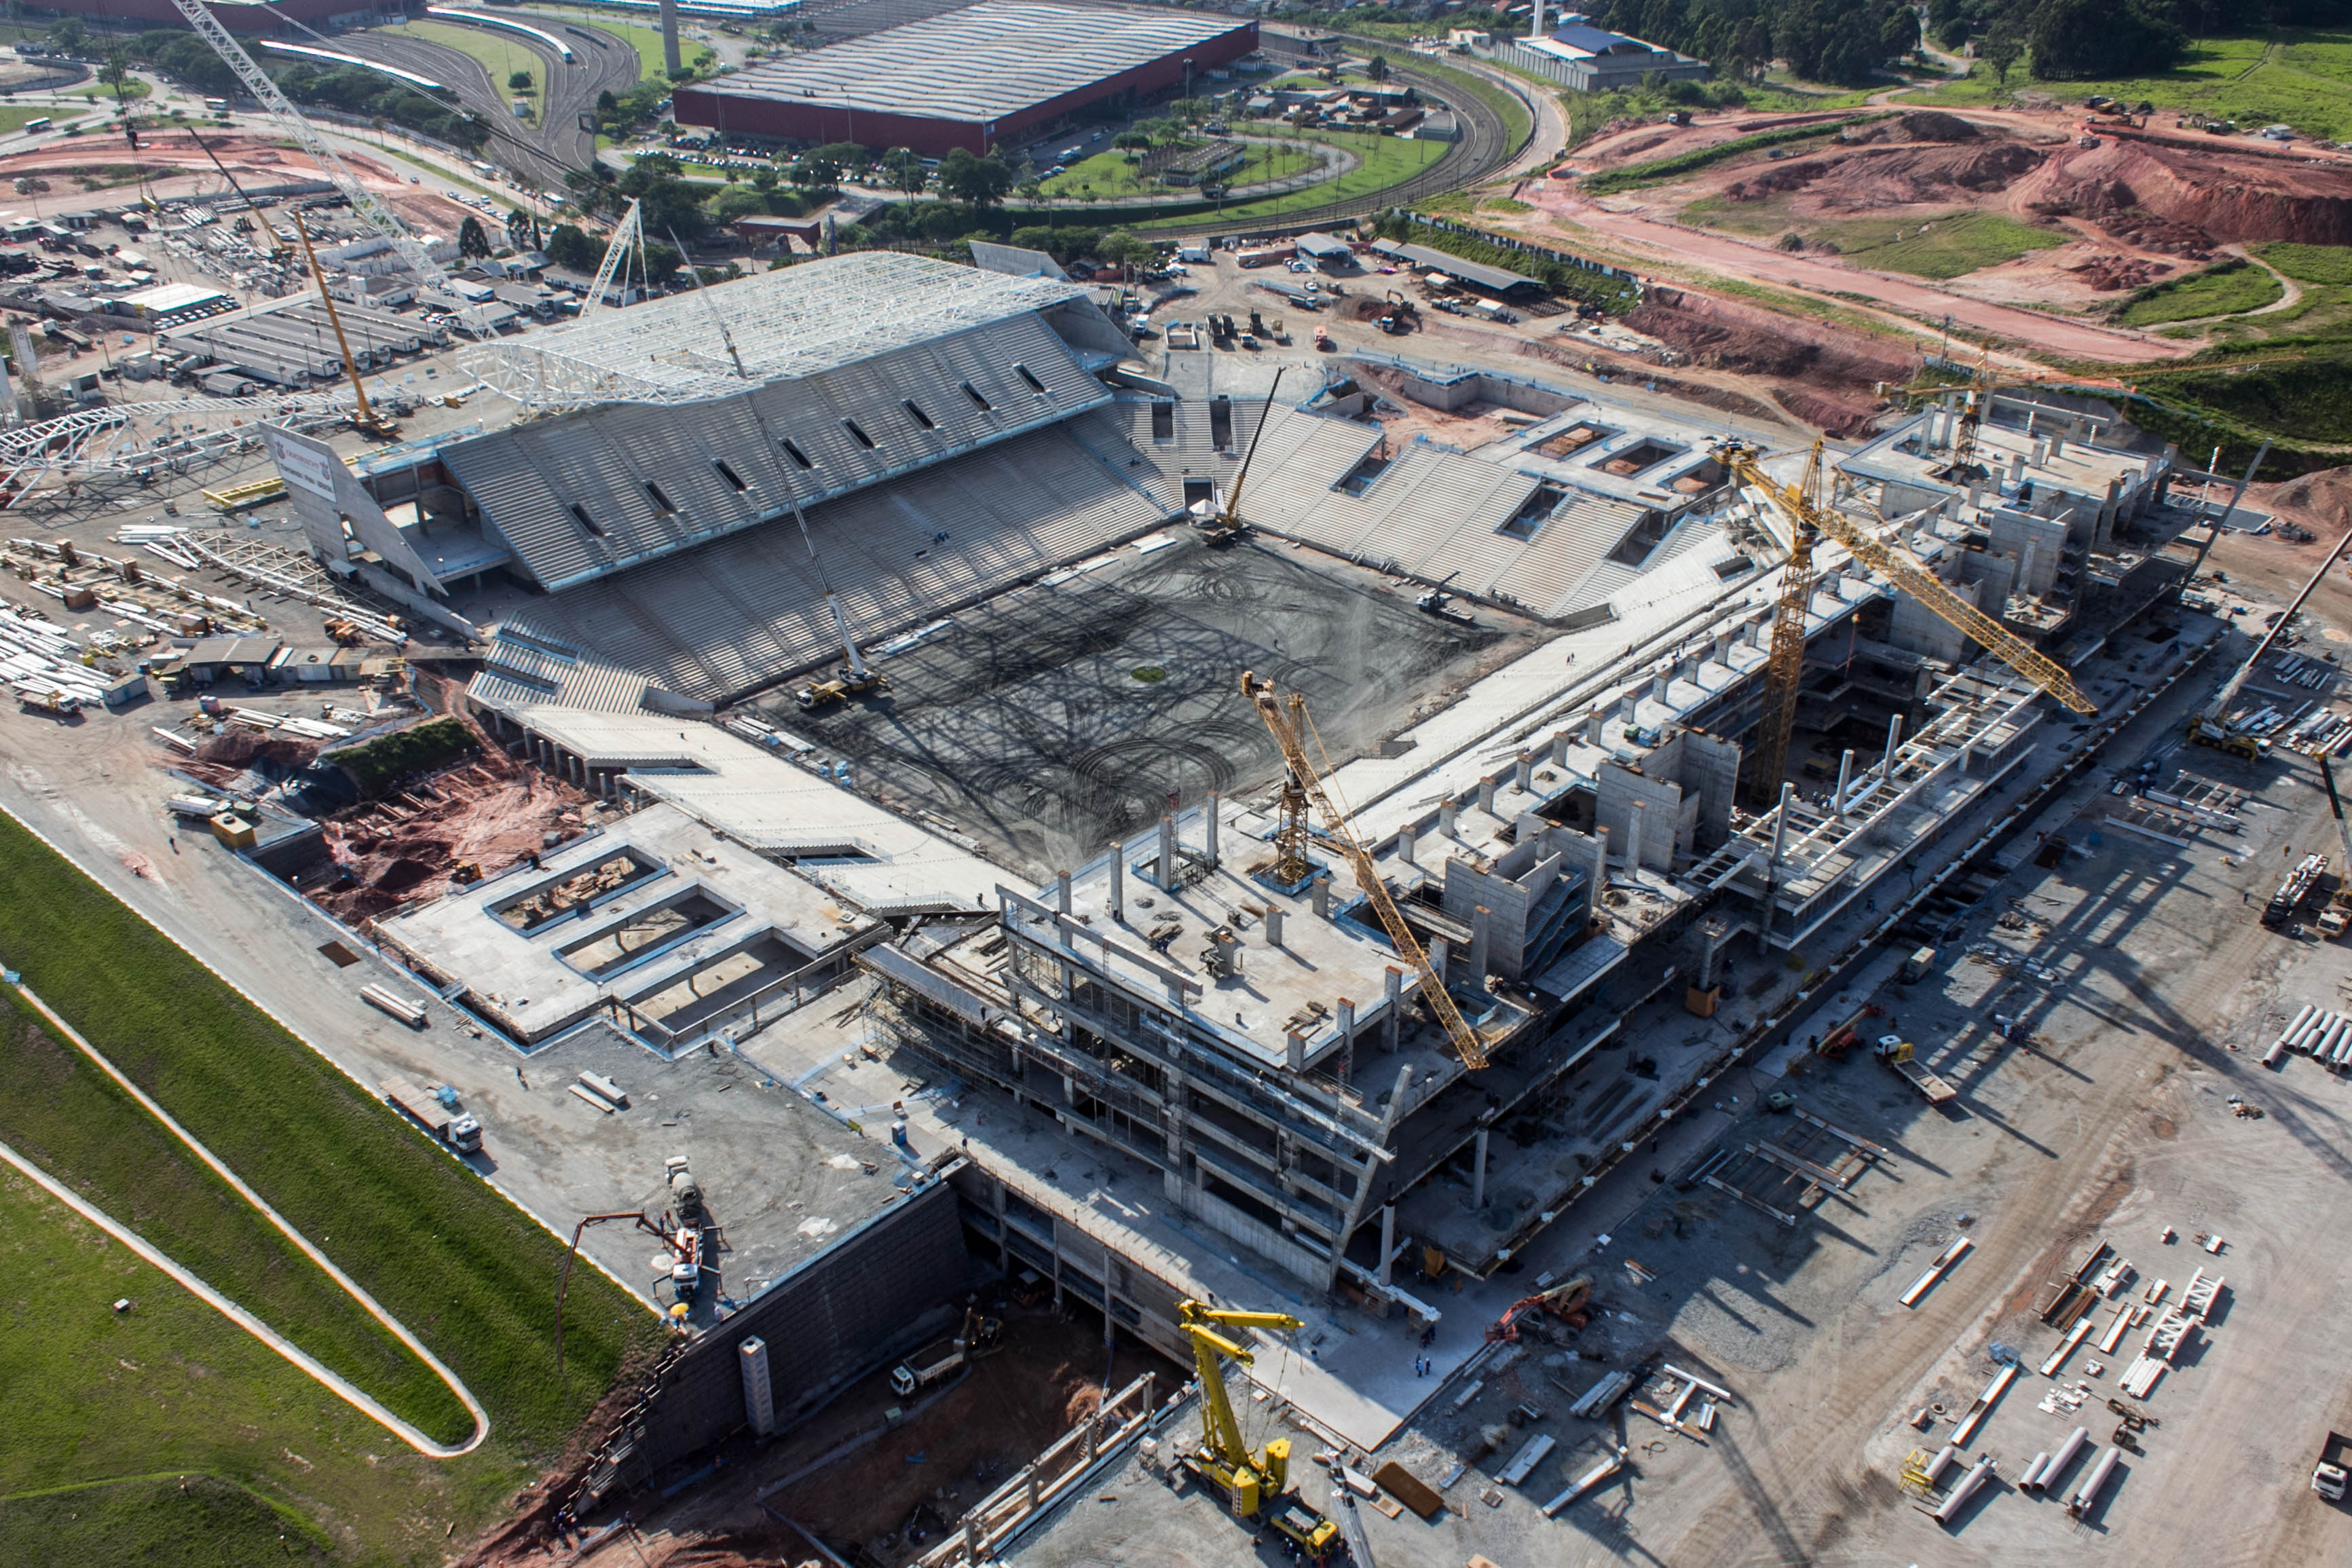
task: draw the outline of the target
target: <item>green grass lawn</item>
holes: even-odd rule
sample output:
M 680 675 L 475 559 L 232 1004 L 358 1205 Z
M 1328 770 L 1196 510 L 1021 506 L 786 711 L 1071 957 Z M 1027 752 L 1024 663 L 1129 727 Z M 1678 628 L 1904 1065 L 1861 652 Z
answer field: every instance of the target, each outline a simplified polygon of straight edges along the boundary
M 0 1424 L 0 1560 L 11 1563 L 235 1564 L 321 1561 L 329 1549 L 349 1562 L 428 1564 L 445 1560 L 449 1523 L 467 1530 L 494 1512 L 532 1473 L 509 1450 L 492 1447 L 453 1463 L 425 1458 L 15 1172 L 0 1172 L 0 1387 L 8 1391 L 8 1421 Z M 125 1315 L 110 1310 L 122 1297 L 135 1304 Z
M 1828 241 L 1856 265 L 1945 280 L 2067 242 L 2065 235 L 2024 225 L 1996 214 L 1962 210 L 1929 218 L 1824 220 L 1793 216 L 1786 198 L 1736 204 L 1720 197 L 1706 197 L 1684 206 L 1678 216 L 1686 223 L 1762 238 L 1796 231 L 1811 248 Z
M 1450 143 L 1402 139 L 1380 134 L 1318 130 L 1289 132 L 1290 140 L 1326 142 L 1350 149 L 1361 159 L 1359 167 L 1338 178 L 1286 194 L 1248 202 L 1225 204 L 1218 222 L 1230 225 L 1234 220 L 1277 216 L 1283 210 L 1304 210 L 1370 194 L 1406 182 L 1444 155 Z M 1198 229 L 1204 220 L 1201 214 L 1137 225 L 1138 231 L 1171 228 Z
M 85 1057 L 59 1039 L 13 989 L 0 990 L 0 1068 L 13 1087 L 0 1100 L 0 1139 L 69 1186 L 437 1440 L 457 1443 L 471 1430 L 472 1419 L 444 1384 Z
M 538 56 L 518 39 L 493 29 L 420 20 L 377 30 L 450 47 L 475 59 L 483 67 L 502 100 L 515 96 L 529 100 L 534 120 L 543 109 L 546 68 Z M 532 87 L 517 92 L 507 86 L 509 74 L 519 69 L 531 72 Z
M 2010 89 L 2046 93 L 2076 103 L 2095 93 L 2158 106 L 2150 126 L 2168 129 L 2179 112 L 2233 121 L 2242 129 L 2284 121 L 2310 138 L 2352 138 L 2352 31 L 2292 31 L 2268 37 L 2191 40 L 2180 65 L 2156 77 L 2095 82 L 2039 82 L 2029 78 L 2030 60 L 2011 68 Z M 1928 91 L 1906 95 L 1904 103 L 1960 105 L 1991 102 L 2001 94 L 1990 70 L 1980 63 L 1968 79 Z
M 1192 187 L 1162 185 L 1154 177 L 1142 175 L 1123 152 L 1107 152 L 1084 159 L 1063 174 L 1043 182 L 1042 189 L 1046 196 L 1064 199 L 1106 199 L 1147 195 L 1180 201 L 1194 194 Z M 1227 175 L 1230 184 L 1239 186 L 1294 175 L 1315 164 L 1314 153 L 1247 142 L 1248 160 Z M 1316 139 L 1310 136 L 1294 136 L 1286 139 L 1301 142 Z
M 2271 267 L 2299 282 L 2339 286 L 2352 285 L 2352 248 L 2276 242 L 2251 247 L 2250 250 Z
M 591 9 L 567 10 L 542 7 L 517 10 L 517 17 L 539 26 L 542 20 L 558 24 L 548 30 L 559 32 L 561 22 L 570 21 L 605 32 L 628 43 L 639 56 L 640 79 L 667 80 L 667 68 L 661 33 L 656 29 L 632 25 Z M 689 62 L 700 45 L 686 37 L 681 27 L 680 50 L 682 63 Z M 594 45 L 566 37 L 577 48 L 594 49 Z
M 2139 290 L 2116 312 L 2115 321 L 2130 326 L 2147 326 L 2243 313 L 2278 301 L 2284 292 L 2278 280 L 2263 268 L 2233 259 L 2206 270 Z
M 628 1357 L 658 1342 L 659 1326 L 642 1304 L 592 1269 L 576 1271 L 566 1316 L 567 1382 L 558 1383 L 552 1361 L 553 1289 L 564 1248 L 543 1228 L 16 824 L 0 816 L 0 963 L 22 971 L 29 985 L 435 1351 L 490 1410 L 493 1436 L 477 1454 L 436 1471 L 449 1493 L 475 1485 L 441 1517 L 471 1527 L 494 1512 L 519 1464 L 541 1462 L 568 1438 Z M 105 1097 L 60 1070 L 39 1081 L 19 1076 L 7 1100 L 8 1138 L 33 1142 L 100 1193 L 116 1218 L 213 1249 L 217 1284 L 325 1359 L 330 1349 L 384 1382 L 380 1397 L 409 1386 L 401 1365 L 321 1304 L 316 1321 L 289 1322 L 316 1287 L 240 1236 L 214 1196 L 108 1113 Z M 107 1421 L 26 1421 L 20 1408 L 0 1428 L 0 1491 L 100 1480 L 194 1462 L 143 1457 L 151 1435 Z M 109 1359 L 58 1357 L 44 1377 L 63 1408 L 106 1403 Z M 50 1305 L 37 1290 L 26 1299 L 11 1344 L 41 1346 Z M 257 1426 L 262 1452 L 302 1445 L 319 1424 Z M 395 1440 L 357 1413 L 372 1453 L 392 1454 Z M 227 1408 L 217 1416 L 222 1438 L 256 1436 Z M 257 1254 L 242 1261 L 221 1255 L 249 1244 Z
M 54 116 L 54 110 L 47 107 L 7 105 L 0 107 L 0 134 L 17 132 L 33 119 L 46 116 Z

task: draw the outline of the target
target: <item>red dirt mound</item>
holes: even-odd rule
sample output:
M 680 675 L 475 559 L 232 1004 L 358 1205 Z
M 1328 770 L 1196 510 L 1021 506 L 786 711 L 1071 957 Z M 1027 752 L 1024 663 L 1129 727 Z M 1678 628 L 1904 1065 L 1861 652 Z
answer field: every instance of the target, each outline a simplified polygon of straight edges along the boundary
M 2101 254 L 2066 269 L 2083 278 L 2094 290 L 2104 292 L 2116 291 L 2144 287 L 2172 271 L 2170 266 L 2137 258 Z
M 1897 142 L 1948 143 L 1975 140 L 1986 135 L 1980 128 L 1956 115 L 1932 110 L 1914 110 L 1852 131 L 1845 139 L 1851 144 Z
M 1768 376 L 1780 384 L 1774 395 L 1784 407 L 1834 435 L 1859 430 L 1878 408 L 1875 382 L 1906 382 L 1917 368 L 1916 357 L 1898 345 L 1863 334 L 1727 301 L 1658 288 L 1625 323 L 1681 351 L 1700 366 Z
M 1975 143 L 1899 146 L 1873 152 L 1820 157 L 1758 171 L 1726 187 L 1724 195 L 1734 201 L 1758 199 L 1789 191 L 1808 190 L 1826 211 L 1865 211 L 1887 205 L 1950 200 L 1961 193 L 1984 194 L 2000 191 L 2042 164 L 2047 153 L 2016 142 L 1979 142 Z
M 2063 173 L 2045 195 L 2026 203 L 2029 210 L 2044 216 L 2084 217 L 2114 237 L 2139 248 L 2200 260 L 2209 259 L 2217 242 L 2205 229 L 2148 212 L 2136 191 L 2120 177 L 2098 177 L 2069 183 Z
M 2234 158 L 2151 143 L 2121 141 L 2089 156 L 2069 157 L 2033 205 L 2036 210 L 2075 213 L 2105 223 L 2102 216 L 2140 208 L 2164 221 L 2199 231 L 2211 243 L 2283 240 L 2326 246 L 2352 246 L 2352 171 L 2335 165 L 2294 165 L 2270 159 Z
M 2278 485 L 2269 492 L 2266 500 L 2270 506 L 2335 532 L 2352 518 L 2352 466 L 2318 470 Z

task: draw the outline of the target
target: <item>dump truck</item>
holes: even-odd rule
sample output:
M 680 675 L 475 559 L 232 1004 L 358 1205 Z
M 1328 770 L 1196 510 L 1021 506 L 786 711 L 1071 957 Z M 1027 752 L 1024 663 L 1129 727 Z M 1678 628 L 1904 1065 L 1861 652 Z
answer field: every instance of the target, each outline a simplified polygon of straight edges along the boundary
M 1002 1331 L 1002 1320 L 984 1318 L 974 1309 L 968 1309 L 958 1332 L 920 1348 L 889 1373 L 892 1388 L 902 1397 L 908 1397 L 972 1361 L 982 1358 L 998 1348 Z
M 1917 1060 L 1914 1044 L 1899 1035 L 1891 1034 L 1880 1037 L 1874 1053 L 1908 1081 L 1931 1105 L 1940 1105 L 1957 1098 L 1957 1089 Z
M 2326 1435 L 2321 1454 L 2311 1477 L 2311 1489 L 2331 1501 L 2342 1501 L 2346 1495 L 2347 1476 L 2352 1476 L 2352 1438 L 2331 1430 Z
M 478 1152 L 482 1147 L 481 1122 L 471 1114 L 459 1112 L 404 1079 L 382 1079 L 378 1088 L 387 1103 L 405 1115 L 438 1141 L 461 1152 Z

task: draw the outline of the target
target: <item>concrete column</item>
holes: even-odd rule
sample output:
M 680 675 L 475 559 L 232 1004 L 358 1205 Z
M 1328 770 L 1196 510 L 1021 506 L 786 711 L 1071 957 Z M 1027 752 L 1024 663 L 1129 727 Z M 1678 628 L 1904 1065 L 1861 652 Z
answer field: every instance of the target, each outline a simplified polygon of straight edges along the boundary
M 1675 678 L 1696 685 L 1699 663 L 1698 658 L 1695 656 L 1686 656 L 1677 660 Z
M 1491 776 L 1481 778 L 1477 789 L 1477 802 L 1480 809 L 1492 813 L 1495 805 L 1496 780 Z
M 1390 1051 L 1395 1050 L 1399 1042 L 1402 1008 L 1402 993 L 1404 972 L 1395 965 L 1388 965 L 1384 973 L 1384 995 L 1385 1016 L 1383 1022 L 1383 1046 Z
M 1204 809 L 1205 838 L 1205 852 L 1210 867 L 1214 869 L 1220 863 L 1219 842 L 1220 796 L 1213 791 L 1208 796 Z
M 1834 796 L 1834 814 L 1838 819 L 1843 820 L 1845 814 L 1854 754 L 1851 749 L 1847 749 L 1843 752 L 1838 782 Z
M 1335 1007 L 1337 1026 L 1346 1050 L 1352 1051 L 1355 1038 L 1356 1024 L 1356 1005 L 1350 998 L 1341 997 L 1336 1000 Z
M 1450 798 L 1440 803 L 1439 820 L 1439 830 L 1442 836 L 1450 837 L 1454 836 L 1457 810 L 1456 804 Z
M 1058 912 L 1066 915 L 1073 913 L 1072 883 L 1071 872 L 1063 869 L 1056 874 L 1056 893 Z
M 2025 456 L 2021 453 L 2011 453 L 2009 461 L 2009 483 L 2013 487 L 2021 481 L 2025 464 Z
M 1593 838 L 1593 853 L 1588 912 L 1596 915 L 1600 912 L 1601 895 L 1605 889 L 1608 873 L 1609 829 L 1596 825 Z
M 1551 739 L 1549 753 L 1549 763 L 1555 767 L 1565 766 L 1568 751 L 1573 738 L 1572 731 L 1564 729 L 1555 731 Z
M 1968 504 L 1972 511 L 1980 510 L 1982 506 L 1983 493 L 1983 486 L 1981 479 L 1973 479 L 1969 482 L 1968 494 Z
M 2049 438 L 2049 457 L 2053 459 L 2063 456 L 2066 437 L 2064 433 L 2053 432 Z
M 1328 874 L 1318 874 L 1311 879 L 1310 891 L 1313 913 L 1318 918 L 1328 918 L 1329 910 L 1328 907 L 1330 880 Z
M 1417 833 L 1414 825 L 1408 824 L 1399 831 L 1397 857 L 1407 865 L 1415 864 L 1415 858 Z
M 962 1533 L 967 1560 L 975 1563 L 981 1561 L 982 1556 L 982 1534 L 977 1513 L 966 1515 L 962 1522 Z
M 1393 1203 L 1381 1206 L 1381 1232 L 1379 1281 L 1383 1287 L 1391 1283 L 1391 1259 L 1395 1247 L 1395 1211 Z
M 1780 799 L 1776 818 L 1769 863 L 1770 868 L 1776 872 L 1783 855 L 1794 793 L 1794 784 L 1784 781 Z
M 1584 738 L 1588 743 L 1597 745 L 1601 744 L 1603 716 L 1600 707 L 1596 706 L 1589 710 L 1585 719 Z
M 1305 1069 L 1305 1036 L 1303 1031 L 1295 1027 L 1286 1031 L 1286 1058 L 1289 1070 L 1295 1073 L 1301 1072 Z
M 1710 656 L 1715 663 L 1729 668 L 1728 657 L 1732 640 L 1730 633 L 1719 631 L 1714 638 Z
M 1474 1210 L 1484 1210 L 1489 1137 L 1489 1130 L 1482 1126 L 1475 1131 L 1472 1206 Z
M 1475 986 L 1482 984 L 1486 973 L 1492 921 L 1491 910 L 1484 905 L 1475 908 L 1472 922 L 1473 931 L 1467 956 L 1470 984 Z
M 1126 868 L 1126 846 L 1122 843 L 1115 843 L 1112 847 L 1109 861 L 1109 916 L 1114 923 L 1124 923 L 1124 878 Z
M 1667 699 L 1670 677 L 1664 673 L 1654 675 L 1652 680 L 1650 693 L 1653 700 L 1664 703 Z
M 1635 692 L 1629 690 L 1621 694 L 1616 716 L 1621 722 L 1630 723 L 1635 720 L 1638 698 Z
M 1891 784 L 1893 767 L 1900 740 L 1902 716 L 1898 713 L 1890 718 L 1885 753 L 1882 764 L 1882 780 Z
M 1271 949 L 1283 947 L 1283 910 L 1277 907 L 1269 907 L 1265 915 L 1265 923 L 1266 943 Z
M 1532 791 L 1534 759 L 1534 752 L 1524 749 L 1518 752 L 1515 760 L 1514 783 L 1518 789 L 1524 792 Z
M 1644 817 L 1646 814 L 1646 804 L 1637 801 L 1633 804 L 1629 818 L 1628 832 L 1624 854 L 1629 877 L 1634 876 L 1640 868 L 1642 856 Z
M 1160 824 L 1158 884 L 1164 892 L 1174 889 L 1177 865 L 1175 824 L 1172 816 L 1163 815 Z
M 1442 985 L 1449 984 L 1448 969 L 1449 945 L 1444 938 L 1433 939 L 1427 949 L 1427 952 L 1431 967 Z

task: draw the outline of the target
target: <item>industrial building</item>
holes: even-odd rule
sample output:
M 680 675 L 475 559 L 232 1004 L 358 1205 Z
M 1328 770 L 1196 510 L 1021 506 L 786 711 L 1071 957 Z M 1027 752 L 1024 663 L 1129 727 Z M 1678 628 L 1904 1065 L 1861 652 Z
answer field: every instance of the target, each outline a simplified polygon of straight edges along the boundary
M 1664 80 L 1704 79 L 1712 69 L 1707 62 L 1657 45 L 1593 26 L 1590 16 L 1580 13 L 1560 13 L 1549 32 L 1545 29 L 1544 9 L 1539 4 L 1530 35 L 1512 41 L 1507 51 L 1512 65 L 1544 76 L 1579 91 L 1602 91 L 1636 87 L 1649 76 Z
M 764 61 L 707 84 L 679 88 L 673 101 L 678 124 L 709 127 L 730 136 L 751 135 L 815 143 L 847 142 L 939 156 L 958 148 L 982 154 L 1001 142 L 1060 123 L 1096 105 L 1140 100 L 1189 83 L 1196 76 L 1256 49 L 1257 23 L 1172 9 L 1131 10 L 1047 4 L 1035 0 L 983 0 L 971 5 L 816 49 Z
M 2044 677 L 1977 651 L 2003 634 L 2075 669 L 2173 584 L 2168 455 L 2083 414 L 2015 396 L 1933 405 L 1837 463 L 1822 484 L 1808 575 L 1791 591 L 1789 493 L 1809 457 L 1743 455 L 1707 423 L 1496 373 L 1326 357 L 1317 384 L 1289 396 L 1179 395 L 1077 285 L 869 253 L 826 259 L 469 351 L 468 364 L 543 416 L 377 456 L 357 475 L 299 436 L 273 441 L 313 541 L 481 637 L 468 703 L 494 740 L 606 805 L 599 830 L 530 866 L 378 922 L 383 942 L 484 1019 L 532 1049 L 608 1028 L 664 1057 L 731 1047 L 822 1105 L 891 1107 L 899 1151 L 951 1193 L 965 1242 L 991 1265 L 1179 1353 L 1175 1302 L 1289 1291 L 1437 1330 L 1449 1299 L 1432 1280 L 1493 1277 L 1747 1048 L 1750 1026 L 1719 1012 L 1730 964 L 1810 960 L 1838 918 L 1909 897 L 1920 850 L 2042 777 L 2067 749 Z M 882 802 L 853 765 L 856 704 L 803 720 L 774 690 L 862 645 L 880 666 L 984 629 L 1017 602 L 1074 637 L 1014 662 L 1091 658 L 1090 584 L 1211 580 L 1328 583 L 1360 573 L 1420 593 L 1430 626 L 1465 606 L 1532 628 L 1511 655 L 1308 770 L 1345 817 L 1313 812 L 1256 721 L 1186 720 L 1233 762 L 1166 807 L 1120 803 L 1047 875 L 982 843 L 984 799 Z M 992 677 L 938 708 L 876 703 L 877 720 L 958 774 L 1022 764 L 964 751 L 1046 722 Z M 1338 1348 L 1279 1375 L 1296 1405 L 1349 1441 L 1378 1443 L 1406 1414 Z M 1249 663 L 1291 688 L 1308 602 L 1235 631 L 1192 623 L 1182 649 L 1231 690 Z M 1483 444 L 1394 439 L 1372 412 L 1374 369 L 1394 395 L 1439 411 L 1475 402 L 1514 412 Z M 868 989 L 861 1051 L 787 1021 L 848 974 Z M 1227 504 L 1247 455 L 1243 516 L 1267 547 L 1219 555 L 1191 525 Z M 1631 1012 L 1675 998 L 1692 1023 L 1679 1037 L 1625 1037 Z M 1179 747 L 1121 723 L 1113 706 L 1107 751 Z

